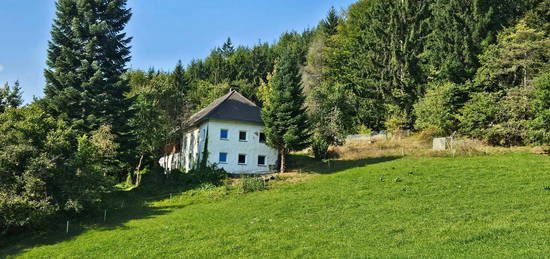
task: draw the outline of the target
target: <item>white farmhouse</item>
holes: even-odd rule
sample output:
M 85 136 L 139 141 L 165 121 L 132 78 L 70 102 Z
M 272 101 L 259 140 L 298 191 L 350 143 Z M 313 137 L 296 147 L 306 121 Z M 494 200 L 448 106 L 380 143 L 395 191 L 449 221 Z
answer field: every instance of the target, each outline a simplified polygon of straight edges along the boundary
M 256 174 L 267 173 L 275 171 L 278 157 L 278 151 L 266 145 L 266 138 L 263 132 L 264 126 L 260 114 L 262 109 L 233 89 L 227 94 L 217 99 L 205 108 L 191 116 L 185 124 L 180 148 L 173 148 L 167 155 L 160 159 L 160 164 L 168 171 L 177 168 L 188 171 L 201 160 L 206 145 L 208 153 L 208 164 L 215 164 L 233 174 Z

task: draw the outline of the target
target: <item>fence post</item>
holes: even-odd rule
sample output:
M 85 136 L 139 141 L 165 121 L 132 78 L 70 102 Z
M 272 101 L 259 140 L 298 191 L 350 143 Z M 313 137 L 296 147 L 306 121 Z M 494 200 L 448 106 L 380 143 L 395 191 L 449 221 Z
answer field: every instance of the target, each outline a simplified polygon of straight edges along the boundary
M 124 208 L 124 201 L 123 199 L 121 206 L 121 208 Z
M 66 234 L 70 233 L 69 232 L 69 220 L 67 220 L 66 225 Z
M 106 222 L 107 210 L 106 208 L 104 211 L 104 222 Z
M 172 199 L 172 193 L 170 193 L 170 199 Z
M 403 157 L 404 155 L 404 149 L 405 148 L 401 147 L 401 153 Z

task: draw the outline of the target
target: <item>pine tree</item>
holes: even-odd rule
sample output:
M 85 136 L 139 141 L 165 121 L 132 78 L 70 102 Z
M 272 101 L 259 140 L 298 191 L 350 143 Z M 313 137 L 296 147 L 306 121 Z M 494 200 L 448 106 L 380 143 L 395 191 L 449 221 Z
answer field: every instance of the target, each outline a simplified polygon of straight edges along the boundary
M 326 18 L 322 20 L 319 24 L 319 28 L 322 32 L 323 33 L 328 36 L 336 34 L 337 30 L 337 27 L 339 23 L 339 17 L 334 7 L 331 7 L 331 8 L 328 13 Z
M 230 38 L 229 37 L 223 45 L 221 49 L 222 56 L 226 59 L 230 57 L 235 52 L 235 48 L 233 46 L 232 42 Z
M 282 53 L 277 64 L 272 78 L 270 82 L 271 87 L 268 99 L 262 110 L 262 118 L 265 124 L 265 132 L 268 143 L 279 151 L 280 157 L 280 172 L 285 172 L 286 168 L 286 156 L 290 151 L 299 150 L 307 147 L 309 138 L 308 129 L 308 124 L 304 106 L 304 97 L 302 93 L 301 82 L 298 59 L 294 53 L 289 48 Z
M 186 110 L 188 110 L 186 106 L 185 99 L 189 90 L 189 86 L 188 79 L 183 66 L 181 60 L 179 60 L 176 66 L 171 74 L 171 84 L 173 88 L 171 92 L 171 106 L 169 112 L 171 117 L 174 121 L 181 122 L 184 118 Z
M 59 0 L 56 4 L 57 12 L 51 31 L 51 37 L 48 50 L 47 67 L 44 72 L 46 80 L 45 95 L 45 105 L 48 112 L 67 121 L 74 127 L 84 133 L 89 133 L 104 124 L 112 125 L 113 132 L 119 135 L 124 135 L 127 131 L 126 127 L 130 102 L 124 95 L 129 91 L 128 82 L 121 77 L 126 71 L 125 65 L 130 59 L 130 44 L 131 38 L 122 32 L 131 15 L 130 9 L 126 9 L 126 0 Z
M 21 89 L 19 85 L 19 81 L 15 81 L 13 88 L 7 83 L 4 84 L 4 87 L 0 88 L 0 113 L 4 112 L 6 108 L 17 108 L 23 103 L 21 93 Z

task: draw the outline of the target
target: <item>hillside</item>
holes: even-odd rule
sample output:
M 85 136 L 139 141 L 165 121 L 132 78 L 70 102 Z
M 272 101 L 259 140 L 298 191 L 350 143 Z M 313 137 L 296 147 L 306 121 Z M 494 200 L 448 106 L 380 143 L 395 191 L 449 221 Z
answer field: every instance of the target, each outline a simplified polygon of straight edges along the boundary
M 212 257 L 235 258 L 258 258 L 262 257 L 289 258 L 416 257 L 543 257 L 550 254 L 549 219 L 550 190 L 544 188 L 550 184 L 550 157 L 522 152 L 490 155 L 450 157 L 433 157 L 397 156 L 333 161 L 330 167 L 303 156 L 294 156 L 293 161 L 310 166 L 302 170 L 316 171 L 273 181 L 269 190 L 245 194 L 230 191 L 225 187 L 205 187 L 166 199 L 149 203 L 147 207 L 123 209 L 109 216 L 109 222 L 85 226 L 78 233 L 53 235 L 13 242 L 0 250 L 0 257 L 41 258 L 120 258 L 141 257 L 152 258 L 175 257 L 203 258 Z

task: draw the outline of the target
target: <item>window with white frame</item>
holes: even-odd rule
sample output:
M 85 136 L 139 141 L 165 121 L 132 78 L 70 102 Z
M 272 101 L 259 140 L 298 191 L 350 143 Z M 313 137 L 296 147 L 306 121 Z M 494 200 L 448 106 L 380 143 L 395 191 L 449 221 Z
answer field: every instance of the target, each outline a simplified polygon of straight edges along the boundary
M 239 131 L 239 141 L 247 141 L 247 132 L 245 131 Z
M 228 154 L 225 152 L 220 152 L 219 155 L 219 163 L 227 163 Z
M 223 140 L 228 140 L 228 129 L 220 129 L 220 139 Z
M 247 161 L 247 157 L 246 154 L 239 154 L 238 157 L 238 164 L 243 165 L 245 165 Z
M 261 166 L 265 166 L 266 162 L 266 156 L 262 155 L 258 155 L 257 164 Z
M 266 143 L 266 137 L 265 133 L 261 132 L 259 134 L 259 142 L 262 143 Z

